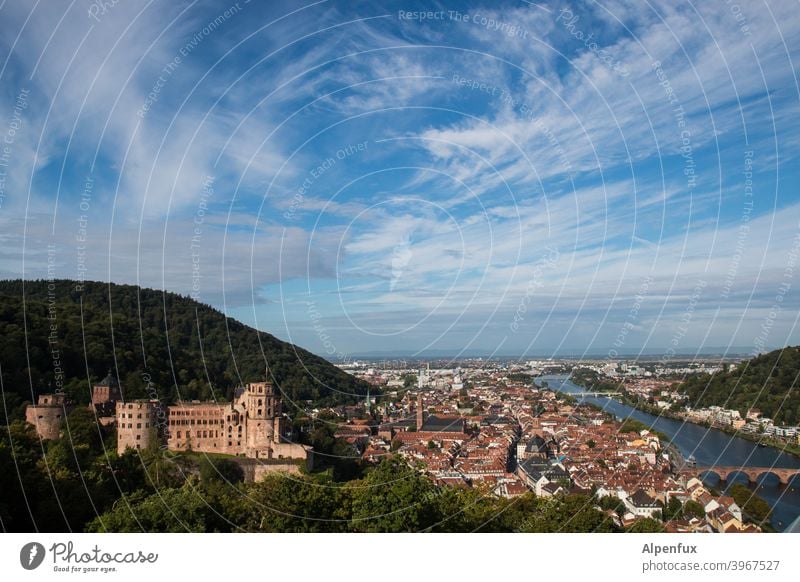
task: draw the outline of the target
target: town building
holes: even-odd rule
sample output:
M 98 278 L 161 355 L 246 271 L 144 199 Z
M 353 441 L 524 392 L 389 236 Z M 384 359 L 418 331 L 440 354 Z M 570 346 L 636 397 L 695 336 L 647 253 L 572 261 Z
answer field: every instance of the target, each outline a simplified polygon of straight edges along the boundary
M 641 489 L 639 489 L 624 500 L 625 509 L 637 517 L 646 517 L 651 518 L 655 517 L 657 513 L 661 512 L 662 508 L 658 501 Z

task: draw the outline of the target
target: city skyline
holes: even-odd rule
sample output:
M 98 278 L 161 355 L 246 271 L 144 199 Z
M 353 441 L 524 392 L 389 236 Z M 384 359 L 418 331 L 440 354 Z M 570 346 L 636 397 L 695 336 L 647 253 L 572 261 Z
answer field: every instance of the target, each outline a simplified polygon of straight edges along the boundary
M 92 279 L 136 284 L 191 295 L 249 324 L 336 361 L 364 353 L 574 355 L 630 354 L 753 353 L 800 343 L 794 268 L 800 248 L 797 154 L 799 14 L 791 2 L 772 2 L 767 9 L 721 6 L 506 2 L 461 8 L 427 3 L 276 3 L 266 7 L 244 1 L 165 5 L 93 4 L 63 12 L 14 3 L 3 6 L 0 134 L 4 141 L 0 195 L 0 277 Z

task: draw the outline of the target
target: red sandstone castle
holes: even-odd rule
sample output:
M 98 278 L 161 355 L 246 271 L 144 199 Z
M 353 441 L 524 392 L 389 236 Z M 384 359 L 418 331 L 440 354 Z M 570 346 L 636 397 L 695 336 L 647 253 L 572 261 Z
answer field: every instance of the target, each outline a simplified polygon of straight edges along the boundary
M 184 402 L 163 408 L 158 400 L 140 400 L 124 402 L 118 380 L 110 373 L 104 380 L 93 386 L 91 407 L 102 424 L 117 424 L 117 453 L 122 454 L 127 448 L 142 449 L 159 445 L 165 441 L 168 449 L 174 451 L 190 451 L 236 455 L 257 459 L 310 459 L 311 448 L 290 441 L 278 391 L 271 381 L 250 383 L 238 390 L 232 403 L 202 402 Z M 27 406 L 26 417 L 43 439 L 57 439 L 61 426 L 70 406 L 62 394 L 40 395 L 38 404 Z

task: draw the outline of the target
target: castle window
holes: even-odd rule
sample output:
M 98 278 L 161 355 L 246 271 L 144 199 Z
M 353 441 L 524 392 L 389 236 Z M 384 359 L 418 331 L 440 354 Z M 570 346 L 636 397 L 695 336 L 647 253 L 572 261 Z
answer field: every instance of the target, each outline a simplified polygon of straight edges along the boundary
M 262 409 L 258 409 L 258 413 L 257 411 L 258 416 L 261 416 L 262 414 Z
M 141 423 L 137 423 L 136 427 L 137 429 L 141 429 L 142 425 L 141 427 Z
M 181 437 L 181 431 L 177 431 L 176 436 L 176 438 L 180 439 Z
M 138 413 L 137 416 L 138 419 L 141 419 L 142 418 L 142 414 L 140 413 Z
M 232 441 L 228 441 L 228 446 L 231 447 L 232 447 Z
M 146 422 L 145 424 L 145 428 L 150 428 L 150 426 L 149 422 Z
M 136 440 L 141 440 L 141 435 L 136 435 Z
M 258 399 L 257 405 L 260 406 L 262 406 L 262 399 Z

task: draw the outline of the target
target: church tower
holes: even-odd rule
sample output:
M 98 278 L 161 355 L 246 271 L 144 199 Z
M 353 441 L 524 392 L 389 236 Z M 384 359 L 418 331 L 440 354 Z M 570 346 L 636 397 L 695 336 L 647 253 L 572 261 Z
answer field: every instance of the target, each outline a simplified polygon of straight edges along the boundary
M 421 391 L 418 395 L 417 403 L 416 418 L 416 429 L 418 432 L 421 431 L 424 423 L 424 413 L 423 396 Z

